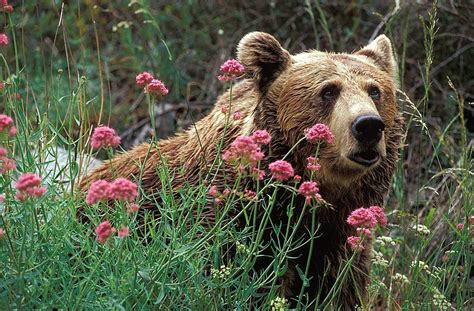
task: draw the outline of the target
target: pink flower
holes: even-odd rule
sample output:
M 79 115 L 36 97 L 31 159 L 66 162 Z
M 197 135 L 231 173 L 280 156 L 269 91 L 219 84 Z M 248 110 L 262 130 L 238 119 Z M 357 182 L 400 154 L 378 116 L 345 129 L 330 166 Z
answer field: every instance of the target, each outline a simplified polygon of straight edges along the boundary
M 4 235 L 4 231 L 1 227 L 0 229 L 0 241 L 3 237 Z
M 458 223 L 456 226 L 457 230 L 461 231 L 462 230 L 464 229 L 464 224 L 462 223 Z
M 347 238 L 347 242 L 350 246 L 353 252 L 354 251 L 361 251 L 365 249 L 365 247 L 360 243 L 361 241 L 361 237 L 354 236 L 350 236 Z
M 121 225 L 121 227 L 118 231 L 118 236 L 121 237 L 128 237 L 129 235 L 129 228 L 123 225 Z
M 132 203 L 128 205 L 128 212 L 130 213 L 134 213 L 138 211 L 139 207 L 139 205 L 135 203 Z
M 372 213 L 376 219 L 379 225 L 380 224 L 382 226 L 386 226 L 388 222 L 383 209 L 379 206 L 373 206 L 369 207 L 369 209 Z
M 231 192 L 231 190 L 227 188 L 225 189 L 224 190 L 222 194 L 224 198 L 227 198 L 228 196 Z
M 241 173 L 247 171 L 251 174 L 258 173 L 255 175 L 261 176 L 261 174 L 257 167 L 258 162 L 263 159 L 264 155 L 260 148 L 254 141 L 251 137 L 245 136 L 238 136 L 234 142 L 232 142 L 228 149 L 224 151 L 222 157 L 225 162 L 233 166 Z
M 247 190 L 244 190 L 244 194 L 245 198 L 251 201 L 255 201 L 257 197 L 257 195 L 255 191 L 249 190 L 245 189 Z
M 299 183 L 301 181 L 302 177 L 299 175 L 294 175 L 293 179 L 295 183 Z
M 136 76 L 136 84 L 140 87 L 144 87 L 148 84 L 154 79 L 153 75 L 148 72 L 144 72 L 139 74 Z
M 239 76 L 244 73 L 245 69 L 244 66 L 234 59 L 229 59 L 220 66 L 220 71 L 224 74 L 217 77 L 221 81 L 228 81 L 233 80 Z
M 4 147 L 0 147 L 0 157 L 3 157 L 7 155 L 7 151 Z
M 146 87 L 146 92 L 151 94 L 154 95 L 160 95 L 164 96 L 168 94 L 169 91 L 161 80 L 153 79 Z
M 15 186 L 16 189 L 18 190 L 16 194 L 17 200 L 24 201 L 30 197 L 33 198 L 38 198 L 44 195 L 47 189 L 43 186 L 41 186 L 41 177 L 33 173 L 25 173 L 19 177 Z
M 12 137 L 16 135 L 17 134 L 17 130 L 15 126 L 12 126 L 9 131 L 9 133 L 8 133 L 10 137 Z
M 313 199 L 321 199 L 321 197 L 319 193 L 319 188 L 317 187 L 317 183 L 312 181 L 304 181 L 300 186 L 298 190 L 298 192 L 304 196 L 305 196 L 307 205 L 308 204 L 310 204 L 312 198 Z
M 6 130 L 4 129 L 10 128 L 13 124 L 13 119 L 10 117 L 4 114 L 0 114 L 0 132 Z
M 14 10 L 13 6 L 11 5 L 7 5 L 3 7 L 2 10 L 6 12 L 13 12 Z
M 0 33 L 0 46 L 4 46 L 8 45 L 9 41 L 9 40 L 8 36 L 4 33 Z
M 110 184 L 108 190 L 108 197 L 111 199 L 120 200 L 124 200 L 128 202 L 134 201 L 138 194 L 138 188 L 137 184 L 125 178 L 118 178 L 111 183 Z
M 2 81 L 0 81 L 0 92 L 2 92 L 5 88 L 5 83 Z
M 4 202 L 5 198 L 5 194 L 0 194 L 0 203 Z
M 92 137 L 92 142 L 91 144 L 94 149 L 99 149 L 103 147 L 114 147 L 118 146 L 121 142 L 121 141 L 120 137 L 116 134 L 115 130 L 109 127 L 105 126 L 101 126 L 96 128 L 95 127 Z
M 321 165 L 318 163 L 319 159 L 311 156 L 307 158 L 308 163 L 307 165 L 307 169 L 311 171 L 319 171 L 321 169 Z
M 211 186 L 208 191 L 208 194 L 213 197 L 217 197 L 218 193 L 218 191 L 217 186 L 213 185 L 215 186 Z
M 255 142 L 255 143 L 265 145 L 269 144 L 271 140 L 271 135 L 265 130 L 258 130 L 254 132 L 251 137 Z
M 269 168 L 273 177 L 277 180 L 280 181 L 284 181 L 289 179 L 289 178 L 293 177 L 294 173 L 293 167 L 292 166 L 289 162 L 282 160 L 277 160 L 269 165 Z
M 7 158 L 2 156 L 0 156 L 0 173 L 3 174 L 8 173 L 6 172 L 12 171 L 16 168 L 15 161 L 12 159 Z
M 242 118 L 242 113 L 239 111 L 235 111 L 232 115 L 233 120 L 238 120 Z
M 353 226 L 360 227 L 364 226 L 362 227 L 373 228 L 377 224 L 377 220 L 373 213 L 372 213 L 370 209 L 364 208 L 358 208 L 351 213 L 347 220 L 347 223 Z
M 94 204 L 102 200 L 106 200 L 110 197 L 109 196 L 110 183 L 104 180 L 95 180 L 90 186 L 87 195 L 86 199 L 86 203 L 90 205 Z
M 225 114 L 229 111 L 229 109 L 227 105 L 221 105 L 221 112 Z
M 334 136 L 330 130 L 326 125 L 319 123 L 305 131 L 305 135 L 308 140 L 312 143 L 316 144 L 320 141 L 325 141 L 329 144 L 332 144 L 334 141 Z
M 364 228 L 357 228 L 356 231 L 359 235 L 360 236 L 364 235 L 367 236 L 371 236 L 371 232 L 370 229 Z
M 104 244 L 112 234 L 116 232 L 116 229 L 112 227 L 111 223 L 108 221 L 104 221 L 99 224 L 95 230 L 95 231 L 97 238 L 96 238 L 99 243 Z

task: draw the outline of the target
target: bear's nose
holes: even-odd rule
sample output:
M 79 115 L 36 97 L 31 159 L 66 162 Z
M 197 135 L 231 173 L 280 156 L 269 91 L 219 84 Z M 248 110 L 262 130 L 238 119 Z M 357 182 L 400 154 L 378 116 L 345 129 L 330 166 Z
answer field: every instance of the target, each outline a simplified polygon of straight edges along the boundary
M 366 145 L 371 146 L 375 145 L 380 141 L 385 125 L 381 118 L 375 115 L 363 115 L 356 118 L 352 125 L 352 132 L 357 141 Z

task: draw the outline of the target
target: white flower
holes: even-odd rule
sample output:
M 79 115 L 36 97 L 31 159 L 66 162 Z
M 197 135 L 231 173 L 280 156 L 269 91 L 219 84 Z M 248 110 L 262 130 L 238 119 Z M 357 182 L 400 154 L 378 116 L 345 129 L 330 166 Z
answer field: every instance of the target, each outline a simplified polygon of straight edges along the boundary
M 425 225 L 417 224 L 415 225 L 413 225 L 412 228 L 415 232 L 421 235 L 428 235 L 430 234 L 430 230 Z
M 378 265 L 382 267 L 388 267 L 389 262 L 384 258 L 382 253 L 377 251 L 373 250 L 373 255 L 372 262 L 374 265 Z
M 380 245 L 383 246 L 387 245 L 388 244 L 393 246 L 397 244 L 396 243 L 391 237 L 387 236 L 381 236 L 376 238 L 375 243 Z
M 392 279 L 394 282 L 401 283 L 402 285 L 406 284 L 409 284 L 410 282 L 408 278 L 404 275 L 399 273 L 396 273 L 393 277 L 392 275 Z
M 276 299 L 271 300 L 271 310 L 274 311 L 282 311 L 286 310 L 287 300 L 287 299 L 279 297 L 274 298 Z

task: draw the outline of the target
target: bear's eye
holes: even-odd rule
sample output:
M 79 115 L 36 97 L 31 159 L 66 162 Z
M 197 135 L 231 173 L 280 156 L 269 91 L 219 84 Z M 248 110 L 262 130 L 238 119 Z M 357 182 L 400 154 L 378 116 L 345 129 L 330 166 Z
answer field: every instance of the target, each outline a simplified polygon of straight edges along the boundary
M 368 94 L 373 100 L 380 100 L 381 94 L 380 95 L 380 91 L 377 87 L 374 86 L 370 88 L 369 87 Z
M 324 87 L 320 94 L 321 98 L 326 101 L 334 100 L 339 94 L 340 90 L 338 86 L 336 85 L 329 85 L 325 87 Z

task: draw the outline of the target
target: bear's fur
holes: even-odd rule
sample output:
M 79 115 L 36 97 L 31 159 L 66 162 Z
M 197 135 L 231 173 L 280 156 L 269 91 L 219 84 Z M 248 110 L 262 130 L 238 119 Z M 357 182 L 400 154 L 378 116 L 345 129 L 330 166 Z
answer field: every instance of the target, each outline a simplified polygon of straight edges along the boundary
M 269 163 L 282 158 L 303 135 L 306 129 L 317 123 L 327 124 L 335 135 L 335 143 L 322 145 L 319 155 L 322 168 L 316 175 L 322 197 L 333 207 L 318 209 L 317 219 L 320 226 L 313 251 L 310 255 L 308 247 L 302 247 L 288 264 L 288 271 L 281 279 L 281 293 L 288 298 L 298 294 L 302 285 L 295 266 L 305 267 L 307 257 L 311 256 L 310 280 L 307 292 L 312 300 L 319 291 L 320 299 L 326 296 L 334 283 L 340 268 L 352 253 L 346 242 L 347 237 L 355 234 L 354 228 L 345 223 L 349 213 L 357 208 L 383 204 L 383 198 L 387 191 L 396 165 L 401 138 L 403 121 L 396 103 L 395 63 L 389 39 L 382 35 L 367 46 L 352 54 L 311 51 L 293 55 L 286 51 L 273 36 L 260 32 L 254 32 L 246 35 L 238 45 L 238 59 L 246 68 L 245 79 L 232 88 L 232 111 L 241 111 L 242 119 L 231 121 L 226 132 L 223 150 L 240 135 L 249 135 L 257 129 L 266 129 L 273 137 L 269 145 L 263 148 L 266 157 L 261 166 L 267 170 Z M 213 110 L 192 128 L 169 139 L 157 142 L 155 146 L 143 144 L 106 162 L 81 182 L 80 187 L 84 192 L 93 180 L 112 178 L 110 166 L 113 165 L 115 176 L 140 178 L 142 187 L 148 192 L 159 192 L 162 183 L 156 173 L 156 168 L 164 158 L 171 170 L 178 172 L 170 182 L 175 190 L 185 183 L 192 184 L 202 183 L 202 176 L 206 176 L 216 156 L 217 145 L 224 130 L 225 116 L 221 111 L 221 106 L 228 105 L 230 95 L 228 91 L 219 97 Z M 376 147 L 380 157 L 376 164 L 367 167 L 348 159 L 360 147 L 351 132 L 353 121 L 360 115 L 379 115 L 385 125 L 381 139 Z M 343 284 L 337 303 L 348 310 L 366 299 L 371 249 L 370 245 L 355 257 L 349 280 Z M 306 142 L 301 144 L 290 153 L 288 160 L 303 180 L 308 180 L 310 174 L 305 167 L 307 157 L 314 153 L 315 145 Z M 275 211 L 274 217 L 286 223 L 286 210 Z M 211 224 L 214 218 L 213 210 L 211 206 L 204 216 Z M 284 207 L 286 193 L 281 191 L 279 200 Z M 311 219 L 307 216 L 302 227 L 309 227 Z M 379 90 L 380 98 L 370 92 L 375 88 Z M 149 201 L 144 207 L 152 209 L 153 205 Z M 226 178 L 233 178 L 233 174 L 226 174 Z

